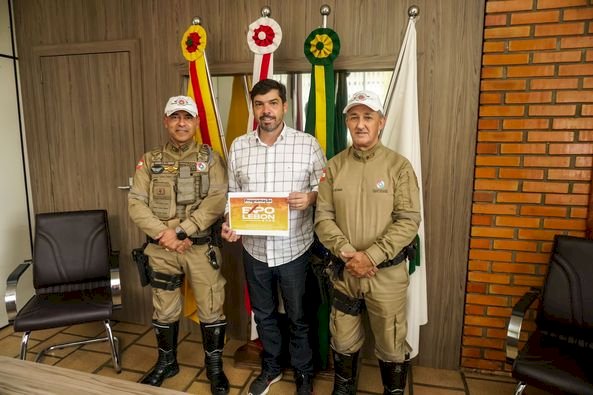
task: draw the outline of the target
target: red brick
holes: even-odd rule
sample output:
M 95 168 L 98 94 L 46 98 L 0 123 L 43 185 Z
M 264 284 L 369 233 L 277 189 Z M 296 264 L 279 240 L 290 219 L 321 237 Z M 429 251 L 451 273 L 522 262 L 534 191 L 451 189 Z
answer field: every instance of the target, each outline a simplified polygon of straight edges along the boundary
M 585 8 L 580 8 L 564 9 L 563 14 L 563 21 L 580 20 L 589 20 L 593 19 L 593 8 L 589 7 Z
M 490 244 L 490 240 L 488 239 L 471 239 L 470 242 L 470 248 L 484 249 L 488 249 L 491 247 Z
M 593 165 L 593 158 L 589 157 L 577 157 L 575 160 L 575 167 L 592 167 Z
M 496 226 L 508 226 L 522 228 L 538 228 L 540 225 L 540 219 L 538 218 L 516 217 L 504 216 L 497 216 L 495 222 Z
M 484 29 L 484 39 L 510 38 L 519 37 L 528 37 L 530 34 L 530 26 L 514 26 L 512 27 L 496 27 L 492 28 L 488 27 Z
M 478 124 L 478 129 L 483 130 L 481 129 L 495 130 L 499 128 L 500 126 L 500 121 L 496 119 L 479 119 Z
M 581 130 L 583 131 L 579 131 L 579 135 L 578 140 L 581 141 L 593 141 L 593 130 Z
M 482 93 L 480 94 L 480 98 L 479 100 L 480 104 L 500 104 L 502 100 L 502 95 L 499 93 Z
M 520 157 L 514 156 L 485 156 L 481 155 L 476 157 L 476 165 L 481 166 L 519 166 L 520 162 Z
M 560 157 L 538 156 L 526 156 L 524 159 L 524 166 L 527 167 L 570 167 L 570 157 Z
M 560 39 L 560 45 L 562 49 L 569 48 L 582 48 L 593 47 L 593 36 L 578 36 L 576 37 L 565 37 Z
M 529 116 L 574 116 L 576 112 L 576 105 L 530 105 L 528 111 Z
M 574 139 L 574 132 L 544 132 L 535 131 L 531 132 L 528 132 L 528 136 L 527 140 L 531 142 L 532 141 L 539 141 L 556 142 L 561 141 L 568 142 L 572 142 Z
M 583 78 L 583 88 L 593 88 L 593 77 L 589 77 L 591 78 Z
M 498 152 L 498 148 L 497 144 L 491 143 L 478 143 L 476 146 L 476 153 L 479 154 L 497 154 Z
M 471 237 L 484 237 L 507 238 L 514 238 L 514 229 L 510 228 L 504 228 L 484 227 L 480 227 L 474 226 L 471 230 Z
M 512 308 L 508 307 L 487 307 L 487 316 L 496 317 L 505 317 L 505 318 L 510 316 L 512 311 Z
M 504 105 L 496 106 L 490 106 L 484 105 L 486 106 L 480 106 L 479 111 L 479 116 L 495 116 L 499 117 L 512 116 L 520 116 L 524 115 L 525 111 L 525 106 L 502 106 Z
M 549 262 L 549 253 L 534 253 L 522 252 L 518 252 L 515 256 L 515 262 L 535 263 L 542 264 Z
M 492 306 L 508 306 L 509 298 L 505 296 L 479 295 L 480 294 L 468 294 L 466 301 L 469 304 L 481 305 Z M 503 278 L 510 281 L 510 276 L 506 275 L 495 275 Z M 498 281 L 494 283 L 503 284 L 508 284 L 508 282 L 502 282 Z M 484 282 L 490 282 L 488 281 L 481 281 Z M 477 274 L 475 273 L 469 273 L 472 274 Z
M 573 6 L 581 6 L 587 4 L 587 0 L 538 0 L 537 5 L 538 9 L 561 8 L 565 8 Z
M 504 362 L 506 361 L 506 355 L 505 351 L 495 350 L 484 350 L 484 356 L 485 360 L 492 360 Z
M 473 213 L 482 214 L 494 214 L 509 215 L 513 215 L 517 214 L 517 206 L 515 205 L 488 204 L 483 203 L 477 203 L 473 204 L 472 211 Z
M 469 293 L 477 293 L 482 294 L 486 293 L 487 284 L 481 283 L 477 283 L 469 282 L 466 289 L 468 294 Z M 470 270 L 472 270 L 471 267 Z
M 530 82 L 530 89 L 534 90 L 541 89 L 574 89 L 578 87 L 578 78 L 553 78 L 551 79 L 532 79 Z
M 504 180 L 485 180 L 479 179 L 475 181 L 474 188 L 476 190 L 504 191 L 514 191 L 518 190 L 518 181 Z
M 574 183 L 572 187 L 571 193 L 580 194 L 589 194 L 590 188 L 590 184 L 580 183 Z
M 501 90 L 505 91 L 514 90 L 525 90 L 526 86 L 526 80 L 495 80 L 491 81 L 481 81 L 481 91 L 492 91 Z
M 503 129 L 549 129 L 549 119 L 540 119 L 534 118 L 532 119 L 505 119 L 503 122 Z
M 484 250 L 474 249 L 469 251 L 469 255 L 470 259 L 474 259 L 492 261 L 510 262 L 512 259 L 512 253 L 507 251 L 498 251 Z
M 593 116 L 593 105 L 582 105 L 581 108 L 581 115 L 586 116 Z
M 573 76 L 578 75 L 576 76 L 591 75 L 591 69 L 593 65 L 589 64 L 573 64 L 569 65 L 560 65 L 558 71 L 558 76 Z
M 522 169 L 504 168 L 500 168 L 499 171 L 499 178 L 524 179 L 543 179 L 544 174 L 543 170 L 535 169 Z
M 506 203 L 533 203 L 533 204 L 541 202 L 542 198 L 541 194 L 537 193 L 521 193 L 505 192 L 501 192 L 497 194 L 497 202 Z
M 511 14 L 511 24 L 529 24 L 542 23 L 559 22 L 559 11 L 554 11 L 538 11 L 534 12 L 514 13 Z
M 525 53 L 519 54 L 491 54 L 483 55 L 483 65 L 505 65 L 528 64 L 529 62 L 529 54 Z
M 462 347 L 462 356 L 465 357 L 481 358 L 482 356 L 482 352 L 481 348 L 467 347 Z M 468 327 L 464 328 L 464 335 L 482 336 L 482 328 L 474 327 Z M 466 334 L 466 328 L 475 330 L 475 332 L 467 332 Z
M 588 117 L 586 118 L 557 118 L 553 120 L 552 129 L 593 129 L 593 117 Z M 591 153 L 590 148 L 583 147 L 587 152 Z M 582 153 L 581 151 L 576 153 Z
M 505 98 L 505 103 L 509 104 L 522 103 L 547 103 L 551 102 L 552 95 L 551 91 L 537 91 L 535 92 L 512 92 L 506 93 Z
M 584 33 L 584 22 L 578 22 L 576 23 L 545 24 L 535 26 L 535 36 L 553 36 L 572 35 L 576 35 Z
M 557 48 L 557 38 L 540 38 L 538 39 L 520 39 L 510 40 L 508 44 L 508 50 L 512 52 L 515 51 L 524 51 L 547 50 L 553 50 Z
M 577 103 L 588 102 L 593 102 L 593 91 L 559 91 L 557 93 L 556 102 L 560 103 L 561 102 L 573 102 Z M 593 64 L 590 69 L 593 70 Z
M 566 180 L 587 181 L 591 181 L 591 170 L 562 169 L 548 169 L 548 180 Z
M 593 154 L 593 144 L 588 144 L 584 143 L 582 144 L 550 144 L 549 149 L 549 154 L 553 155 L 560 154 Z M 566 127 L 567 129 L 570 127 Z
M 538 66 L 509 66 L 507 69 L 507 76 L 511 78 L 514 77 L 529 77 L 554 76 L 554 65 L 540 65 Z
M 504 41 L 486 41 L 488 42 L 484 42 L 483 48 L 483 52 L 486 53 L 491 53 L 504 52 L 506 48 L 506 42 Z
M 478 132 L 478 141 L 503 142 L 519 142 L 523 140 L 523 132 Z
M 497 178 L 497 169 L 495 168 L 485 168 L 477 167 L 479 168 L 475 168 L 474 174 L 476 179 L 477 178 Z
M 514 284 L 521 285 L 531 286 L 536 287 L 540 287 L 542 286 L 544 282 L 544 278 L 541 276 L 520 276 L 518 275 L 514 277 Z
M 585 61 L 588 62 L 593 62 L 593 50 L 587 50 L 586 52 Z
M 532 143 L 515 144 L 511 143 L 505 143 L 501 145 L 500 152 L 504 154 L 546 154 L 546 144 Z
M 503 26 L 507 24 L 507 15 L 505 14 L 500 14 L 496 15 L 487 15 L 485 16 L 484 25 L 485 27 L 494 26 Z
M 518 235 L 519 239 L 526 240 L 553 240 L 555 233 L 556 232 L 545 230 L 518 229 Z
M 490 338 L 496 338 L 505 339 L 506 341 L 507 333 L 507 328 L 501 329 L 487 328 L 486 331 L 486 336 Z
M 533 0 L 510 0 L 506 1 L 488 1 L 486 4 L 486 14 L 494 13 L 514 11 L 531 10 L 533 7 Z
M 471 224 L 479 226 L 480 225 L 484 226 L 488 226 L 492 225 L 493 217 L 490 215 L 477 215 L 473 214 L 471 218 Z
M 554 52 L 542 52 L 534 53 L 533 58 L 533 63 L 552 63 L 573 62 L 577 62 L 581 60 L 582 55 L 582 51 L 556 51 Z M 572 73 L 567 75 L 573 75 Z
M 544 229 L 552 229 L 573 230 L 586 230 L 586 221 L 583 219 L 553 219 L 549 218 L 544 220 Z
M 588 196 L 577 195 L 573 194 L 549 194 L 545 196 L 545 204 L 550 205 L 557 205 L 580 206 L 588 206 Z
M 478 346 L 495 349 L 501 349 L 504 344 L 503 339 L 490 339 L 482 337 L 476 337 L 464 336 L 463 341 L 464 346 Z M 499 321 L 503 323 L 503 327 L 507 326 L 503 319 L 497 318 L 492 318 L 476 316 L 467 316 L 470 317 L 474 317 L 477 319 L 470 321 L 466 320 L 466 324 L 471 325 L 478 325 L 486 327 L 501 327 Z M 489 322 L 493 325 L 488 325 Z M 477 322 L 482 324 L 476 324 Z
M 541 245 L 540 250 L 542 252 L 551 253 L 551 252 L 553 248 L 553 242 L 540 242 Z M 541 275 L 541 271 L 540 269 L 540 273 Z M 541 266 L 540 267 L 541 269 Z
M 500 78 L 503 76 L 503 67 L 483 67 L 481 71 L 481 76 L 483 79 L 487 79 Z
M 476 202 L 492 202 L 494 201 L 495 193 L 493 192 L 478 191 L 474 191 L 473 194 L 473 201 Z
M 465 314 L 468 315 L 485 315 L 486 310 L 486 306 L 470 305 L 466 305 L 465 308 Z
M 488 286 L 488 290 L 490 294 L 494 294 L 516 296 L 521 296 L 530 289 L 527 287 L 521 287 L 511 286 L 505 285 L 493 284 Z M 525 264 L 515 264 L 513 265 L 519 265 L 523 266 Z M 530 266 L 529 264 L 525 266 Z
M 524 251 L 528 251 L 533 252 L 537 250 L 537 243 L 531 242 L 520 241 L 510 240 L 494 240 L 493 244 L 493 248 L 497 250 L 501 250 Z M 500 270 L 495 270 L 493 264 L 493 271 L 500 272 Z
M 535 206 L 522 206 L 520 210 L 520 215 L 525 216 L 532 216 L 555 217 L 565 217 L 567 214 L 567 209 L 563 207 L 557 207 Z
M 573 218 L 587 218 L 588 213 L 588 209 L 580 207 L 574 207 L 570 209 L 570 217 Z
M 567 193 L 568 191 L 569 183 L 538 182 L 532 182 L 524 181 L 522 189 L 523 192 L 531 192 L 554 193 Z
M 470 270 L 483 271 L 489 271 L 490 269 L 490 263 L 488 262 L 482 261 L 470 260 L 469 263 L 468 269 Z M 471 283 L 473 288 L 478 289 L 476 287 L 477 283 Z M 482 291 L 478 292 L 476 290 L 476 293 L 485 293 L 483 289 Z

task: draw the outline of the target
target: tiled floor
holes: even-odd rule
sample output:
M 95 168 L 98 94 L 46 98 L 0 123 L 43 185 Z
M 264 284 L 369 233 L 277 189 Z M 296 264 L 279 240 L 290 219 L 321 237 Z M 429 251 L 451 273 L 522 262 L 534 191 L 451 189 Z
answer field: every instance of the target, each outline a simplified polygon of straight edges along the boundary
M 155 338 L 152 329 L 147 326 L 118 322 L 113 325 L 114 334 L 119 338 L 122 355 L 123 372 L 118 375 L 112 368 L 108 345 L 104 343 L 97 343 L 75 348 L 68 348 L 54 351 L 43 359 L 43 363 L 137 382 L 152 366 L 156 358 Z M 513 379 L 503 376 L 489 376 L 479 374 L 414 366 L 412 370 L 406 395 L 492 395 L 513 394 L 515 384 Z M 199 329 L 190 333 L 181 333 L 178 355 L 181 370 L 178 375 L 165 381 L 163 387 L 194 394 L 210 394 L 209 385 L 205 375 L 203 360 L 203 351 Z M 51 344 L 80 339 L 85 336 L 95 336 L 103 333 L 102 324 L 86 324 L 51 330 L 32 332 L 30 341 L 28 359 L 34 359 L 35 353 Z M 230 395 L 246 394 L 249 384 L 257 374 L 258 370 L 234 367 L 233 354 L 244 342 L 230 339 L 225 347 L 224 354 L 224 367 L 232 387 Z M 363 360 L 360 369 L 358 394 L 383 394 L 379 370 L 375 361 Z M 18 357 L 21 337 L 21 333 L 15 333 L 10 326 L 0 329 L 0 355 Z M 292 373 L 287 372 L 282 381 L 271 386 L 270 395 L 282 395 L 295 393 Z M 332 377 L 318 376 L 315 381 L 315 394 L 320 395 L 330 394 L 332 387 Z M 546 393 L 527 389 L 526 395 L 543 395 Z

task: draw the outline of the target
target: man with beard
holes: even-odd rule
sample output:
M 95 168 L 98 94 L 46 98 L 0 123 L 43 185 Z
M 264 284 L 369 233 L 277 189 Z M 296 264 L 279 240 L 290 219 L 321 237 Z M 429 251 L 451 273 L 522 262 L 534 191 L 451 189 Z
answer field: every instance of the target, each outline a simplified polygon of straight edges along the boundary
M 159 387 L 164 379 L 174 376 L 180 371 L 177 361 L 177 343 L 180 317 L 182 312 L 182 299 L 180 289 L 184 276 L 188 276 L 196 301 L 202 335 L 207 376 L 210 381 L 212 394 L 228 394 L 229 383 L 223 371 L 222 354 L 225 337 L 226 320 L 223 311 L 225 280 L 220 272 L 221 255 L 218 247 L 212 244 L 212 226 L 224 212 L 228 182 L 225 166 L 220 156 L 207 145 L 197 144 L 194 139 L 199 119 L 196 105 L 191 97 L 177 96 L 169 99 L 164 112 L 163 123 L 168 133 L 169 140 L 164 146 L 158 147 L 144 154 L 138 163 L 128 200 L 129 216 L 150 239 L 143 253 L 148 257 L 150 283 L 152 287 L 153 322 L 158 348 L 158 359 L 155 366 L 140 382 Z
M 305 285 L 309 262 L 309 248 L 313 241 L 313 213 L 317 195 L 317 187 L 326 161 L 319 143 L 313 136 L 288 127 L 283 120 L 287 107 L 285 86 L 274 80 L 267 79 L 258 82 L 250 93 L 255 118 L 259 124 L 257 129 L 235 139 L 231 145 L 228 162 L 229 192 L 289 192 L 290 222 L 290 233 L 288 237 L 270 236 L 243 236 L 243 262 L 252 307 L 259 337 L 263 345 L 262 372 L 250 385 L 249 394 L 258 395 L 267 393 L 271 384 L 280 380 L 282 376 L 281 362 L 282 336 L 278 318 L 278 284 L 281 291 L 283 303 L 290 323 L 290 336 L 289 349 L 291 364 L 295 371 L 297 394 L 311 394 L 313 374 L 312 352 L 308 338 L 309 329 L 305 317 L 304 303 Z M 236 242 L 240 238 L 225 222 L 222 227 L 222 237 L 229 242 Z

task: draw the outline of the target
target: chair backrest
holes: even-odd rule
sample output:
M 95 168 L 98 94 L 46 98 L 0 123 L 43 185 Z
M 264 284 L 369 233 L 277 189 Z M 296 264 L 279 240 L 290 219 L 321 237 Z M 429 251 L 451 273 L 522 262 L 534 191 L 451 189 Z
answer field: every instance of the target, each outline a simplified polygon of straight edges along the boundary
M 55 292 L 56 288 L 62 287 L 64 291 L 89 288 L 89 283 L 102 283 L 109 280 L 110 274 L 109 260 L 110 246 L 107 217 L 107 212 L 102 210 L 46 213 L 36 215 L 36 226 L 34 246 L 33 275 L 34 286 L 38 293 L 49 292 Z
M 538 316 L 537 322 L 540 329 L 570 341 L 578 343 L 582 341 L 589 344 L 593 343 L 593 241 L 576 237 L 559 235 L 555 238 L 553 250 L 543 292 L 542 302 Z

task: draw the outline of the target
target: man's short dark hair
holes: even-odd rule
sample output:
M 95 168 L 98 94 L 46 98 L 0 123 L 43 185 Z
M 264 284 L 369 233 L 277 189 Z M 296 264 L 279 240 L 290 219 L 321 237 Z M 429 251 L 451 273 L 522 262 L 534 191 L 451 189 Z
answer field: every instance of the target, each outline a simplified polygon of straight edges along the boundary
M 265 79 L 261 80 L 254 85 L 250 93 L 250 96 L 252 103 L 256 95 L 264 95 L 273 90 L 278 90 L 282 103 L 286 103 L 286 87 L 281 83 L 275 80 L 271 79 Z

